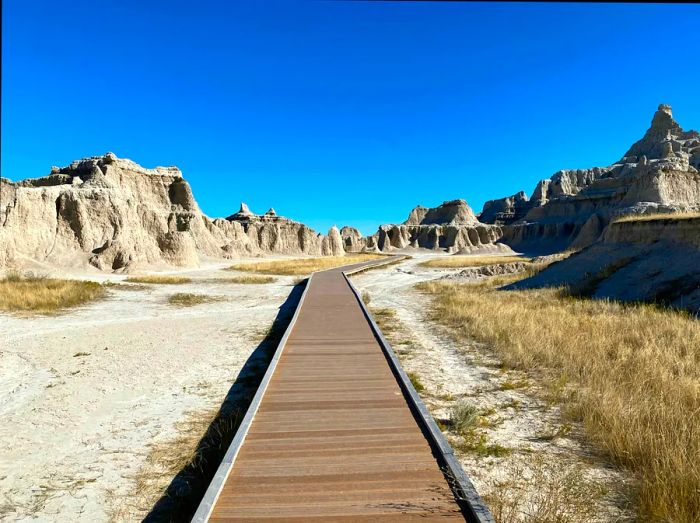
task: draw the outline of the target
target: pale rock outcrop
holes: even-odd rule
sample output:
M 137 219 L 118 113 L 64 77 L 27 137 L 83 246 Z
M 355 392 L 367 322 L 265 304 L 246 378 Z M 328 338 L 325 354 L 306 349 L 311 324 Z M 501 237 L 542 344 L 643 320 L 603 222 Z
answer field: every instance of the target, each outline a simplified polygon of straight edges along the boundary
M 700 157 L 700 134 L 695 131 L 684 131 L 672 116 L 671 107 L 661 104 L 653 117 L 651 126 L 642 138 L 631 147 L 620 161 L 608 167 L 558 171 L 548 180 L 539 183 L 529 201 L 521 204 L 520 212 L 525 216 L 509 220 L 491 210 L 495 204 L 489 201 L 480 215 L 481 221 L 504 224 L 502 241 L 515 249 L 548 252 L 570 248 L 580 248 L 590 245 L 599 238 L 607 225 L 617 216 L 628 214 L 683 211 L 700 208 L 700 175 L 697 168 Z M 500 206 L 507 207 L 508 199 L 502 199 Z
M 326 252 L 332 252 L 337 253 L 337 242 L 328 243 L 326 238 L 305 225 L 278 215 L 272 208 L 263 215 L 254 214 L 245 203 L 241 203 L 240 211 L 226 218 L 229 222 L 240 225 L 252 244 L 260 251 L 264 253 L 297 254 L 322 255 Z M 335 255 L 342 255 L 342 252 Z
M 700 312 L 700 218 L 669 217 L 634 221 L 613 222 L 606 229 L 600 240 L 576 253 L 552 264 L 537 274 L 507 287 L 514 289 L 568 286 L 574 293 L 597 298 L 636 302 L 641 301 L 652 302 L 687 309 L 697 316 Z
M 402 225 L 475 225 L 479 223 L 476 216 L 464 199 L 448 201 L 434 208 L 426 208 L 419 205 L 411 211 L 407 220 Z
M 340 229 L 340 233 L 346 252 L 362 252 L 367 246 L 367 240 L 362 235 L 358 229 L 349 226 L 345 226 Z
M 321 255 L 324 250 L 339 254 L 337 237 L 323 245 L 325 238 L 303 224 L 277 216 L 272 211 L 258 217 L 243 203 L 239 212 L 226 219 L 210 219 L 200 211 L 190 187 L 176 167 L 144 168 L 129 160 L 107 155 L 82 159 L 62 168 L 54 167 L 48 176 L 15 182 L 0 178 L 0 266 L 19 265 L 33 261 L 65 265 L 89 264 L 102 270 L 119 271 L 141 266 L 164 264 L 194 267 L 202 256 L 229 258 L 242 255 L 266 253 Z
M 452 200 L 434 208 L 418 206 L 411 211 L 407 220 L 401 224 L 393 224 L 381 225 L 377 233 L 367 240 L 366 248 L 384 252 L 403 249 L 420 249 L 439 250 L 452 253 L 491 252 L 511 252 L 507 246 L 496 242 L 502 234 L 499 226 L 481 224 L 465 200 Z
M 524 262 L 511 262 L 509 263 L 496 264 L 478 267 L 470 267 L 457 272 L 451 273 L 439 279 L 456 280 L 467 280 L 480 279 L 493 276 L 512 274 L 525 271 L 530 265 Z
M 345 254 L 344 243 L 340 233 L 337 227 L 333 225 L 326 236 L 322 241 L 321 254 L 325 256 L 342 256 Z

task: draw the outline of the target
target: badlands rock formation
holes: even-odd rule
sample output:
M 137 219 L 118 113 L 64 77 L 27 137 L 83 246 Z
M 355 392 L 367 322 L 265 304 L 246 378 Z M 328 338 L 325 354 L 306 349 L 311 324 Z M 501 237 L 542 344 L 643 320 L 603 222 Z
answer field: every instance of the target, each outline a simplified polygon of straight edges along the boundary
M 348 226 L 341 227 L 340 233 L 344 246 L 345 252 L 361 252 L 367 246 L 367 242 L 358 229 Z
M 646 134 L 627 151 L 621 160 L 608 167 L 559 171 L 548 180 L 540 181 L 529 199 L 524 193 L 486 203 L 479 219 L 483 222 L 503 225 L 503 242 L 517 249 L 554 251 L 588 246 L 598 239 L 607 225 L 616 217 L 623 215 L 690 210 L 700 207 L 700 134 L 695 131 L 684 131 L 673 118 L 670 106 L 660 105 Z
M 492 252 L 497 251 L 511 252 L 507 246 L 496 242 L 503 234 L 499 226 L 480 223 L 466 201 L 460 199 L 446 202 L 434 209 L 418 206 L 411 211 L 407 220 L 401 224 L 382 225 L 374 236 L 367 239 L 367 248 L 373 248 L 384 252 L 408 248 L 419 248 L 444 251 L 450 253 Z
M 201 212 L 186 181 L 176 167 L 145 168 L 107 152 L 104 156 L 81 159 L 63 168 L 53 168 L 48 176 L 14 183 L 0 177 L 0 266 L 25 264 L 32 261 L 74 266 L 87 263 L 102 270 L 125 270 L 139 266 L 165 264 L 192 266 L 197 264 L 201 256 L 232 258 L 236 256 L 266 253 L 319 255 L 323 254 L 344 255 L 342 238 L 335 227 L 326 238 L 303 224 L 277 216 L 273 209 L 262 215 L 255 215 L 243 204 L 239 212 L 225 219 L 210 219 Z
M 624 301 L 646 301 L 683 308 L 700 315 L 700 217 L 681 217 L 664 217 L 634 221 L 613 222 L 606 229 L 599 241 L 561 261 L 552 264 L 544 270 L 532 277 L 513 284 L 510 288 L 535 288 L 551 286 L 567 286 L 577 293 L 597 298 L 609 298 Z

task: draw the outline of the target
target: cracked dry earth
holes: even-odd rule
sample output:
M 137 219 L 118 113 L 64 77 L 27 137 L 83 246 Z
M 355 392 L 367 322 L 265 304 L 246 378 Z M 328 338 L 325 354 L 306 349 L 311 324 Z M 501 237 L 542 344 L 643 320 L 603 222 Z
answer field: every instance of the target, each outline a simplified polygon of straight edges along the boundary
M 244 285 L 210 281 L 234 275 L 218 266 L 177 273 L 194 278 L 192 283 L 177 285 L 156 284 L 137 290 L 110 288 L 107 299 L 56 315 L 25 318 L 0 314 L 0 521 L 40 521 L 93 522 L 109 521 L 116 505 L 123 504 L 133 493 L 135 479 L 153 446 L 174 437 L 178 423 L 187 419 L 189 414 L 218 408 L 239 371 L 263 337 L 292 288 L 292 277 L 279 277 L 274 284 Z M 168 303 L 168 296 L 182 292 L 218 296 L 220 301 L 179 308 Z M 121 281 L 124 277 L 94 273 L 81 275 L 84 279 Z M 148 501 L 124 520 L 140 520 L 150 508 Z M 172 477 L 160 478 L 165 487 Z
M 366 272 L 353 277 L 353 282 L 370 301 L 369 306 L 379 318 L 381 328 L 400 358 L 405 370 L 424 388 L 420 394 L 453 446 L 463 467 L 500 522 L 560 521 L 564 522 L 595 521 L 604 522 L 633 520 L 627 496 L 629 482 L 624 473 L 605 463 L 583 439 L 581 426 L 562 420 L 560 407 L 546 397 L 547 388 L 523 372 L 506 370 L 487 348 L 472 342 L 457 342 L 445 328 L 435 324 L 428 318 L 430 297 L 414 289 L 416 283 L 455 274 L 459 269 L 430 269 L 417 266 L 427 256 L 418 254 L 411 259 L 385 269 Z M 458 404 L 469 404 L 479 413 L 479 422 L 468 439 L 450 425 L 451 410 Z

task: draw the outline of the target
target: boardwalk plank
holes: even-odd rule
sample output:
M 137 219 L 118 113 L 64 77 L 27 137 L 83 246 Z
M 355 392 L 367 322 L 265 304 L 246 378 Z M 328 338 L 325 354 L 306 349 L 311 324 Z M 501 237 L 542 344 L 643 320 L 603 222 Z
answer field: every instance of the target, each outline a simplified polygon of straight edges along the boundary
M 267 521 L 272 522 L 425 521 L 464 521 L 464 517 L 442 472 L 433 451 L 407 402 L 380 346 L 352 291 L 339 269 L 314 274 L 284 350 L 235 461 L 217 499 L 209 520 L 215 522 Z

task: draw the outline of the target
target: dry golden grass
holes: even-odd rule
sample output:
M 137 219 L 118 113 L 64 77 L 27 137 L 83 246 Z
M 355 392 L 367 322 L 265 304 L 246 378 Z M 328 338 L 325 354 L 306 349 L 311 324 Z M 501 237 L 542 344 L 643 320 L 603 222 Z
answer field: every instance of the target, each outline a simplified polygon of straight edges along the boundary
M 181 306 L 192 306 L 221 300 L 221 297 L 189 293 L 177 293 L 172 295 L 168 298 L 168 302 L 172 305 Z
M 144 275 L 140 276 L 131 276 L 126 279 L 127 282 L 132 283 L 155 284 L 183 284 L 192 282 L 191 278 L 172 275 Z
M 105 287 L 109 289 L 122 290 L 139 291 L 152 289 L 148 285 L 140 284 L 134 284 L 109 281 L 102 282 L 103 287 Z
M 271 276 L 267 276 L 251 274 L 244 275 L 236 276 L 224 278 L 219 278 L 208 280 L 213 283 L 220 283 L 243 284 L 266 284 L 275 282 L 277 279 Z
M 350 254 L 345 256 L 304 258 L 237 264 L 229 267 L 229 270 L 234 270 L 276 275 L 307 275 L 313 272 L 351 264 L 374 260 L 386 257 L 382 255 L 372 254 Z
M 425 261 L 418 265 L 429 268 L 452 268 L 473 267 L 495 265 L 504 263 L 523 262 L 530 262 L 529 258 L 521 256 L 500 256 L 496 255 L 484 256 L 470 256 L 462 255 L 454 256 L 441 257 Z
M 507 366 L 528 371 L 536 378 L 565 390 L 556 397 L 565 403 L 567 416 L 582 422 L 587 437 L 615 462 L 629 468 L 638 479 L 638 509 L 644 520 L 677 521 L 697 521 L 700 510 L 700 352 L 700 322 L 685 314 L 643 305 L 629 305 L 567 297 L 561 290 L 497 291 L 492 283 L 462 284 L 446 282 L 425 282 L 418 287 L 433 296 L 433 318 L 449 327 L 457 337 L 474 339 L 490 346 Z
M 680 212 L 678 213 L 659 213 L 639 215 L 629 215 L 618 218 L 613 221 L 613 223 L 640 222 L 663 220 L 674 220 L 695 219 L 700 218 L 700 212 Z
M 66 308 L 78 306 L 102 297 L 106 294 L 105 288 L 98 283 L 89 281 L 54 279 L 31 276 L 24 277 L 12 273 L 0 281 L 0 310 L 10 312 L 24 314 L 51 314 Z

